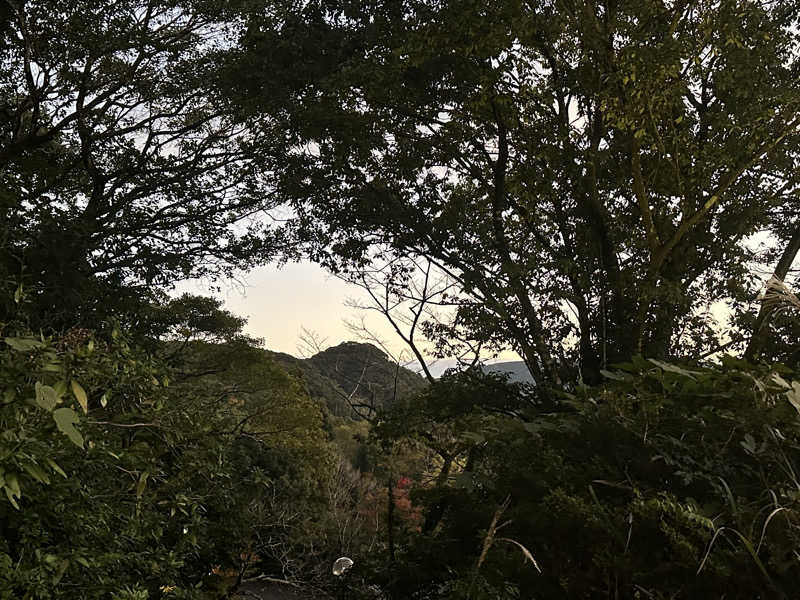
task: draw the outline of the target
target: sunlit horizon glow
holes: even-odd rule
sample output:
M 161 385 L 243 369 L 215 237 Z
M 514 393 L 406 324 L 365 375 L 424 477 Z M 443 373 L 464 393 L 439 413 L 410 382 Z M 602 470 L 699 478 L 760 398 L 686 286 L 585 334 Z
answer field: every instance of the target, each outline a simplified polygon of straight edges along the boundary
M 267 265 L 241 275 L 235 280 L 223 282 L 212 282 L 205 280 L 191 280 L 178 285 L 174 294 L 188 293 L 213 296 L 223 300 L 225 309 L 248 320 L 244 332 L 254 337 L 263 339 L 266 349 L 301 357 L 300 337 L 305 329 L 318 335 L 324 346 L 334 346 L 347 341 L 372 341 L 358 338 L 347 326 L 346 321 L 359 321 L 363 318 L 366 325 L 380 340 L 388 352 L 413 368 L 416 366 L 407 347 L 392 329 L 390 324 L 379 314 L 347 306 L 348 299 L 367 304 L 368 298 L 363 290 L 332 275 L 316 264 L 306 261 L 283 266 Z M 496 361 L 512 361 L 521 359 L 512 351 L 506 351 L 497 356 Z M 444 360 L 433 366 L 432 371 L 437 374 L 454 363 Z M 431 364 L 438 362 L 425 353 Z
M 393 359 L 417 372 L 422 371 L 407 346 L 383 316 L 376 312 L 355 308 L 351 304 L 369 304 L 369 298 L 361 288 L 336 277 L 318 265 L 307 261 L 280 266 L 273 264 L 257 268 L 234 279 L 221 281 L 193 280 L 183 282 L 176 287 L 174 294 L 187 293 L 217 297 L 224 302 L 223 308 L 247 320 L 244 330 L 247 334 L 263 340 L 266 349 L 302 358 L 311 354 L 302 347 L 301 337 L 306 330 L 316 335 L 323 348 L 337 345 L 347 341 L 368 342 L 380 347 Z M 447 369 L 456 365 L 455 359 L 434 359 L 429 347 L 420 346 L 433 376 L 438 376 Z M 718 301 L 709 307 L 720 329 L 724 330 L 731 311 L 724 301 Z M 361 337 L 347 326 L 348 321 L 362 321 L 378 341 Z M 487 362 L 520 361 L 521 357 L 512 350 L 505 350 Z

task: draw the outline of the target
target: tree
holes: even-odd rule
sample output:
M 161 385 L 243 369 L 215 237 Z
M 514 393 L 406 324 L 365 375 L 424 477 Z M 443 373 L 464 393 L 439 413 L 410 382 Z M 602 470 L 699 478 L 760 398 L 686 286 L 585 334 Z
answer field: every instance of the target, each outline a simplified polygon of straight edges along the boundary
M 5 18 L 0 36 L 0 226 L 0 280 L 5 291 L 0 321 L 8 321 L 16 312 L 10 298 L 16 288 L 24 295 L 31 326 L 52 328 L 95 323 L 98 319 L 182 278 L 225 272 L 272 257 L 276 246 L 260 216 L 275 204 L 264 159 L 256 162 L 248 127 L 231 119 L 217 89 L 215 71 L 230 49 L 225 40 L 234 31 L 235 3 L 221 9 L 209 3 L 172 0 L 73 2 L 3 2 Z
M 748 343 L 745 353 L 745 357 L 752 360 L 762 351 L 768 338 L 767 331 L 770 321 L 775 314 L 775 304 L 769 302 L 769 294 L 776 287 L 785 289 L 785 283 L 791 267 L 800 251 L 800 223 L 794 222 L 791 231 L 791 236 L 782 248 L 772 277 L 768 282 L 765 297 L 761 304 L 752 329 L 752 335 Z M 795 319 L 792 324 L 797 324 Z
M 212 568 L 236 571 L 227 585 L 237 584 L 245 572 L 254 568 L 292 578 L 319 566 L 318 521 L 326 517 L 326 486 L 335 459 L 325 438 L 320 405 L 305 394 L 299 382 L 273 363 L 266 351 L 239 343 L 221 344 L 193 338 L 171 367 L 147 354 L 119 329 L 107 340 L 87 330 L 72 329 L 67 335 L 46 339 L 24 336 L 5 337 L 0 344 L 0 430 L 0 491 L 0 598 L 73 598 L 107 598 L 126 587 L 143 590 L 144 597 L 159 597 L 170 589 L 186 598 L 210 598 L 201 588 Z M 193 367 L 215 365 L 211 372 Z
M 440 272 L 431 260 L 393 257 L 390 250 L 388 261 L 379 253 L 371 257 L 368 264 L 349 269 L 340 278 L 366 291 L 367 302 L 347 301 L 348 306 L 364 311 L 376 311 L 385 318 L 410 352 L 429 384 L 434 382 L 428 357 L 431 349 L 438 358 L 455 357 L 460 366 L 475 366 L 483 357 L 485 348 L 481 342 L 470 339 L 470 330 L 460 326 L 459 321 L 465 316 L 467 306 L 458 294 L 459 284 Z M 377 344 L 387 352 L 386 344 L 369 328 L 362 316 L 361 321 L 348 321 L 348 329 L 360 338 Z M 424 343 L 433 340 L 437 343 L 431 348 L 425 348 Z M 460 307 L 460 314 L 453 311 Z
M 708 305 L 721 299 L 753 302 L 756 285 L 748 264 L 758 258 L 745 242 L 754 234 L 776 226 L 775 215 L 796 204 L 799 93 L 797 2 L 572 1 L 376 2 L 279 3 L 251 20 L 244 40 L 241 68 L 253 74 L 232 86 L 244 116 L 256 118 L 265 90 L 289 90 L 284 125 L 296 142 L 280 173 L 280 193 L 297 211 L 296 227 L 315 256 L 338 271 L 362 264 L 376 245 L 386 245 L 398 259 L 428 259 L 461 285 L 464 318 L 479 341 L 511 343 L 539 382 L 559 383 L 575 374 L 566 366 L 577 365 L 584 381 L 598 381 L 600 369 L 638 353 L 653 356 L 690 356 L 712 351 L 718 343 Z M 303 77 L 266 68 L 298 52 L 305 57 Z

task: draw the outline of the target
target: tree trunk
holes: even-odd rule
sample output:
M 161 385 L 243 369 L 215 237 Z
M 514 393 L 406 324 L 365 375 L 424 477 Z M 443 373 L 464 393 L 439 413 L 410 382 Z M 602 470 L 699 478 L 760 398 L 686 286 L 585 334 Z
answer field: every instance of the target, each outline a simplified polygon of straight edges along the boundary
M 769 304 L 762 302 L 760 309 L 755 322 L 750 340 L 744 354 L 745 359 L 751 361 L 757 358 L 766 340 L 767 327 L 773 308 Z M 781 281 L 784 281 L 800 249 L 800 222 L 795 227 L 795 231 L 786 246 L 776 266 L 773 276 Z
M 387 508 L 387 528 L 389 560 L 391 563 L 395 562 L 394 524 L 394 513 L 395 509 L 393 477 L 390 475 L 388 479 L 387 488 L 388 493 Z
M 444 497 L 440 497 L 438 501 L 434 502 L 427 514 L 422 529 L 422 533 L 429 533 L 434 530 L 441 520 L 448 505 L 448 500 Z M 437 477 L 435 489 L 441 490 L 447 482 L 452 467 L 453 457 L 449 456 L 443 456 L 443 465 L 441 470 Z

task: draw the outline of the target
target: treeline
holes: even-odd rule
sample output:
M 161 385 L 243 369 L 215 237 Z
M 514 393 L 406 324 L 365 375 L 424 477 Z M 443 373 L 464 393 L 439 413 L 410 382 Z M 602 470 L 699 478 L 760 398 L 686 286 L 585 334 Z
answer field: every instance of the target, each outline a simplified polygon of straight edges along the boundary
M 797 2 L 628 2 L 241 1 L 140 0 L 72 2 L 10 0 L 0 5 L 0 478 L 0 598 L 207 598 L 231 593 L 254 573 L 364 598 L 561 598 L 789 597 L 798 573 L 798 308 L 792 288 L 800 242 L 798 211 L 800 75 Z M 398 368 L 382 366 L 381 382 L 366 382 L 349 356 L 349 381 L 287 372 L 214 300 L 166 295 L 176 281 L 200 276 L 218 281 L 242 268 L 307 257 L 361 286 L 423 367 L 424 389 Z M 519 387 L 473 367 L 505 347 L 521 355 L 536 384 Z M 458 357 L 464 368 L 436 381 L 425 363 L 422 341 L 433 354 Z M 341 395 L 335 416 L 307 394 L 319 383 Z M 329 564 L 345 552 L 357 560 L 352 572 L 332 583 Z M 324 352 L 314 359 L 322 372 L 331 365 Z

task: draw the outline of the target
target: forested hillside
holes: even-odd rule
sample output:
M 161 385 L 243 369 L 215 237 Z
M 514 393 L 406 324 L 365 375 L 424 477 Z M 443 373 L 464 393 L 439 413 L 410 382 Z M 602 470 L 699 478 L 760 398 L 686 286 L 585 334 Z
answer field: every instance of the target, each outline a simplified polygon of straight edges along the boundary
M 800 1 L 732 0 L 303 0 L 0 0 L 0 600 L 274 600 L 284 590 L 302 599 L 426 600 L 794 598 L 800 572 L 800 270 Z M 271 351 L 218 296 L 256 266 L 311 260 L 358 290 L 356 307 L 383 319 L 420 376 L 368 343 L 348 342 L 298 358 Z M 510 351 L 523 359 L 504 373 L 490 364 Z M 208 295 L 177 294 L 186 280 L 207 285 Z M 457 366 L 437 379 L 431 371 L 435 359 Z M 365 339 L 379 339 L 357 321 L 350 327 Z M 261 316 L 274 315 L 267 290 Z
M 387 409 L 399 400 L 406 400 L 426 386 L 424 379 L 409 369 L 390 360 L 386 354 L 375 346 L 366 343 L 346 342 L 334 347 L 327 348 L 306 359 L 299 359 L 283 353 L 273 353 L 274 361 L 286 368 L 289 372 L 298 373 L 306 385 L 309 395 L 323 403 L 333 416 L 355 418 L 374 417 L 379 411 Z

